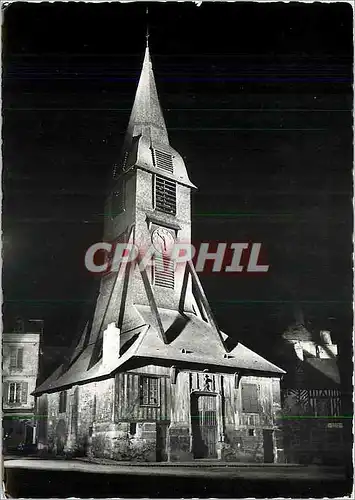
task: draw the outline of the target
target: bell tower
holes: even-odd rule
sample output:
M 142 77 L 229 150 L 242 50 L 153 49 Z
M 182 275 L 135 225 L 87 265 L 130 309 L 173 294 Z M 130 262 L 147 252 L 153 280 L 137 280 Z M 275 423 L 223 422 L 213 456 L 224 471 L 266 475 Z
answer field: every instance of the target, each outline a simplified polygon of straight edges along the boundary
M 139 327 L 141 320 L 134 305 L 149 306 L 156 320 L 156 325 L 164 338 L 164 331 L 159 315 L 160 309 L 194 313 L 212 325 L 223 343 L 192 262 L 177 264 L 167 260 L 165 255 L 176 242 L 187 244 L 191 243 L 191 191 L 196 188 L 190 180 L 182 157 L 170 144 L 166 126 L 160 105 L 147 41 L 141 73 L 123 145 L 120 161 L 112 176 L 112 187 L 106 202 L 104 236 L 105 241 L 116 241 L 133 243 L 144 254 L 153 244 L 156 250 L 151 265 L 142 270 L 137 264 L 121 265 L 118 271 L 111 272 L 102 277 L 99 295 L 89 338 L 90 343 L 100 340 L 107 325 L 114 322 L 123 334 Z M 198 296 L 193 293 L 193 283 Z

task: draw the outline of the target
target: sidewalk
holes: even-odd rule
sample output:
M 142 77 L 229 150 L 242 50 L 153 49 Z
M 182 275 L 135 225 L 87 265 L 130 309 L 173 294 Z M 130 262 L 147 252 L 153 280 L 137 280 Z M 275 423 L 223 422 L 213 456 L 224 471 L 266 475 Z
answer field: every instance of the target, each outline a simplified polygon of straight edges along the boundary
M 131 467 L 140 468 L 165 468 L 163 469 L 175 468 L 212 469 L 210 468 L 227 469 L 225 468 L 234 469 L 246 468 L 253 469 L 272 469 L 288 471 L 296 470 L 301 471 L 321 471 L 342 474 L 345 470 L 345 466 L 339 465 L 306 464 L 288 463 L 261 463 L 224 461 L 215 459 L 196 459 L 191 461 L 177 462 L 179 461 L 169 462 L 170 461 L 160 462 L 126 461 L 119 461 L 108 458 L 84 457 L 69 457 L 30 455 L 26 456 L 16 455 L 5 455 L 3 458 L 5 465 L 9 460 L 13 464 L 17 461 L 32 461 L 57 462 L 59 463 L 64 462 L 81 463 L 89 465 L 107 466 L 121 468 Z
M 23 458 L 6 460 L 3 465 L 6 470 L 14 469 L 71 472 L 75 471 L 92 474 L 127 475 L 159 476 L 202 477 L 244 478 L 288 480 L 299 480 L 317 481 L 321 479 L 325 481 L 346 479 L 345 468 L 337 467 L 312 465 L 308 466 L 301 465 L 273 464 L 242 464 L 227 462 L 208 461 L 174 463 L 164 462 L 160 463 L 138 462 L 119 462 L 108 459 L 88 459 L 84 458 L 64 459 L 46 458 L 48 459 L 32 458 Z
M 221 468 L 225 467 L 236 468 L 243 467 L 258 468 L 297 468 L 297 469 L 306 467 L 317 468 L 321 467 L 322 469 L 326 468 L 332 470 L 338 469 L 340 470 L 344 468 L 340 466 L 329 466 L 301 464 L 273 463 L 258 463 L 223 461 L 215 459 L 196 459 L 191 461 L 183 462 L 178 461 L 172 462 L 164 461 L 166 462 L 150 462 L 128 461 L 119 461 L 107 458 L 102 458 L 76 457 L 72 459 L 75 460 L 93 464 L 123 466 L 142 467 L 180 467 L 205 468 L 216 467 Z

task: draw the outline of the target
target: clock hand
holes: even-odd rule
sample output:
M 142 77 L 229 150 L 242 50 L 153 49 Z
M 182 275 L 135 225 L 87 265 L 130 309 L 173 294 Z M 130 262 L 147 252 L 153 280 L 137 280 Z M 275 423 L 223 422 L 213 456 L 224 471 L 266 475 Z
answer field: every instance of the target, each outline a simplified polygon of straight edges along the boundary
M 163 240 L 164 250 L 165 251 L 166 249 L 165 238 L 166 237 L 162 236 L 159 232 L 157 233 L 160 239 Z

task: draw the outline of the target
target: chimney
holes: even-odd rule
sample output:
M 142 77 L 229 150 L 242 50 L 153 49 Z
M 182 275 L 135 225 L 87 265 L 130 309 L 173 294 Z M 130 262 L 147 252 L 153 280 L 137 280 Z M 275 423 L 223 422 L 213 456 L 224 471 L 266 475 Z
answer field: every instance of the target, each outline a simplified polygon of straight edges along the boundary
M 321 344 L 318 349 L 319 351 L 319 357 L 323 359 L 327 359 L 336 358 L 338 355 L 338 349 L 337 345 L 332 342 L 330 331 L 323 330 L 321 331 L 320 332 L 320 336 Z
M 332 345 L 331 335 L 329 331 L 322 330 L 324 331 L 320 331 L 320 334 L 321 342 L 326 345 Z
M 120 356 L 120 329 L 116 327 L 115 322 L 109 324 L 103 334 L 103 342 L 102 359 L 104 367 L 109 368 L 113 368 Z
M 23 319 L 18 317 L 15 321 L 15 325 L 13 329 L 13 332 L 16 333 L 24 333 L 25 331 L 25 324 Z

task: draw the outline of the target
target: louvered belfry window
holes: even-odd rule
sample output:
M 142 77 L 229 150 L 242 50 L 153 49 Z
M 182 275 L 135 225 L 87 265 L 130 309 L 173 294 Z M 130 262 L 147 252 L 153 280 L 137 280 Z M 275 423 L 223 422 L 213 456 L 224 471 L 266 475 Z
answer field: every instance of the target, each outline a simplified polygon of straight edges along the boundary
M 155 149 L 153 149 L 153 154 L 154 162 L 155 166 L 171 173 L 173 173 L 173 166 L 172 155 L 162 151 Z
M 153 278 L 153 284 L 167 288 L 174 289 L 174 262 L 171 260 L 161 255 L 155 255 L 154 257 Z
M 156 209 L 166 213 L 176 215 L 176 183 L 161 176 L 156 175 L 155 184 L 155 205 Z

